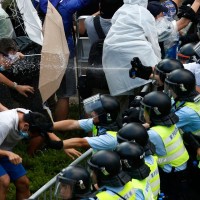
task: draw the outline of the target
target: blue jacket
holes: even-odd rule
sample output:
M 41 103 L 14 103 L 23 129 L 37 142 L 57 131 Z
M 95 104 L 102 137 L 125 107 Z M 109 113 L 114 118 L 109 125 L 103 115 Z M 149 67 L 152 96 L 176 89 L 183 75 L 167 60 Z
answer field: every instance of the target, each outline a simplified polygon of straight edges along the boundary
M 50 1 L 55 8 L 57 9 L 61 16 L 63 21 L 65 33 L 68 44 L 68 45 L 70 52 L 70 58 L 73 58 L 74 56 L 74 44 L 72 36 L 73 18 L 73 14 L 77 11 L 83 8 L 91 2 L 91 0 L 50 0 Z M 38 0 L 34 0 L 34 6 L 35 6 L 39 4 L 39 6 L 42 12 L 46 13 L 47 7 L 47 0 L 39 0 L 39 2 L 36 1 Z

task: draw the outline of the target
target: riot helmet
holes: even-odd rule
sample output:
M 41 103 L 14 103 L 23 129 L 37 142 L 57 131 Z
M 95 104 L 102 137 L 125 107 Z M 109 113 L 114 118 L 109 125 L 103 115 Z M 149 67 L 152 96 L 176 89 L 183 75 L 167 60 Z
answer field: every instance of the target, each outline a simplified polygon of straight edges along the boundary
M 176 69 L 179 69 L 184 68 L 183 64 L 178 60 L 170 58 L 168 58 L 161 60 L 155 67 L 154 73 L 154 77 L 159 76 L 158 79 L 161 80 L 157 82 L 159 82 L 159 85 L 163 85 L 167 74 L 168 74 L 172 71 Z
M 196 55 L 196 53 L 194 49 L 195 45 L 194 43 L 188 43 L 184 45 L 183 45 L 180 49 L 178 53 L 178 59 L 183 63 L 189 62 L 192 58 L 192 57 Z
M 88 162 L 89 167 L 96 172 L 102 178 L 110 178 L 115 176 L 119 174 L 121 170 L 121 166 L 120 159 L 119 155 L 115 152 L 106 150 L 102 150 L 100 151 L 99 151 L 91 157 L 89 161 Z
M 175 99 L 183 100 L 188 98 L 192 96 L 196 96 L 198 94 L 195 89 L 196 83 L 194 74 L 188 70 L 184 69 L 177 69 L 170 73 L 166 79 L 165 80 L 165 92 L 169 94 L 169 95 L 172 94 Z
M 69 166 L 57 176 L 57 181 L 56 185 L 55 196 L 59 198 L 60 199 L 65 199 L 65 200 L 69 199 L 73 199 L 77 198 L 86 197 L 90 195 L 91 193 L 91 184 L 90 175 L 88 171 L 84 168 L 80 166 Z
M 150 123 L 151 122 L 156 125 L 171 125 L 176 123 L 177 121 L 178 123 L 178 117 L 172 112 L 171 111 L 171 101 L 170 97 L 166 94 L 160 91 L 153 91 L 144 96 L 143 100 L 141 102 L 140 115 L 143 115 L 146 120 L 149 116 Z
M 96 125 L 98 125 L 105 126 L 113 123 L 116 121 L 118 114 L 120 110 L 120 105 L 116 98 L 108 94 L 98 94 L 84 100 L 83 102 L 85 111 L 86 113 L 91 115 L 94 111 L 95 112 L 93 117 L 98 115 L 99 121 Z
M 140 180 L 145 178 L 148 177 L 148 176 L 150 172 L 150 168 L 145 164 L 145 159 L 144 161 L 145 154 L 144 150 L 139 144 L 131 142 L 123 142 L 117 146 L 116 151 L 119 155 L 122 163 L 122 167 L 124 171 L 128 173 L 132 178 L 135 178 Z
M 129 123 L 122 127 L 117 133 L 117 139 L 118 143 L 127 142 L 127 141 L 134 142 L 135 142 L 143 147 L 145 151 L 145 155 L 151 155 L 155 153 L 155 147 L 149 140 L 149 136 L 146 129 L 145 130 L 144 126 L 139 123 L 132 122 L 134 123 Z

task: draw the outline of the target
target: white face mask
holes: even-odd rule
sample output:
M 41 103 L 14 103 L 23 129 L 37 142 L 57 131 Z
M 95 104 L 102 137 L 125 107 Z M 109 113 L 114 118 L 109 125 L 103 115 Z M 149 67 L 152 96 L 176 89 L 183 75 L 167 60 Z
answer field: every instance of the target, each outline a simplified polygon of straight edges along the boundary
M 0 65 L 0 72 L 3 71 L 5 71 L 6 70 L 4 66 L 2 65 Z

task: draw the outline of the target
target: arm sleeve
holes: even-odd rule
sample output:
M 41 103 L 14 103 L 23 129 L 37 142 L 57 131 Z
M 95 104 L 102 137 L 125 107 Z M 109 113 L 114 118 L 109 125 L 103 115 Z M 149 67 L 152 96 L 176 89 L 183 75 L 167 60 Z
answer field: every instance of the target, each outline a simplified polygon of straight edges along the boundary
M 88 142 L 91 147 L 96 150 L 114 150 L 116 148 L 117 144 L 117 139 L 114 137 L 108 134 L 103 134 L 105 135 L 101 135 L 96 137 L 85 137 L 85 138 Z
M 152 130 L 148 130 L 148 133 L 150 141 L 154 144 L 156 149 L 156 153 L 158 156 L 162 156 L 166 155 L 166 152 L 165 147 L 161 138 L 156 132 Z
M 91 117 L 90 119 L 86 119 L 78 120 L 78 122 L 81 128 L 82 129 L 86 132 L 88 132 L 92 131 L 93 125 L 93 120 Z

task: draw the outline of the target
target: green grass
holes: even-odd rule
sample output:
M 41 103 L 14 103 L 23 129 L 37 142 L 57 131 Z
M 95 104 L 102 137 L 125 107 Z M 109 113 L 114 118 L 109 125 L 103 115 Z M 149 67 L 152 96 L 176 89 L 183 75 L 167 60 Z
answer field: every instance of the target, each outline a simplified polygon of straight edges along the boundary
M 58 151 L 59 150 L 53 150 L 44 148 L 43 150 L 37 152 L 37 154 L 33 158 L 28 156 L 26 152 L 27 145 L 27 141 L 22 141 L 15 147 L 14 152 L 20 155 L 23 159 L 23 165 L 27 171 L 27 175 L 30 181 L 30 189 L 32 194 L 35 192 L 46 183 L 62 170 L 64 168 L 68 166 L 73 160 L 68 157 L 62 150 Z M 72 131 L 62 134 L 57 134 L 59 137 L 64 139 L 72 137 L 83 137 L 86 135 L 81 131 Z M 76 105 L 71 105 L 70 108 L 70 118 L 73 119 L 78 119 L 78 106 Z M 7 197 L 7 200 L 14 200 L 15 198 L 15 186 L 11 182 Z

